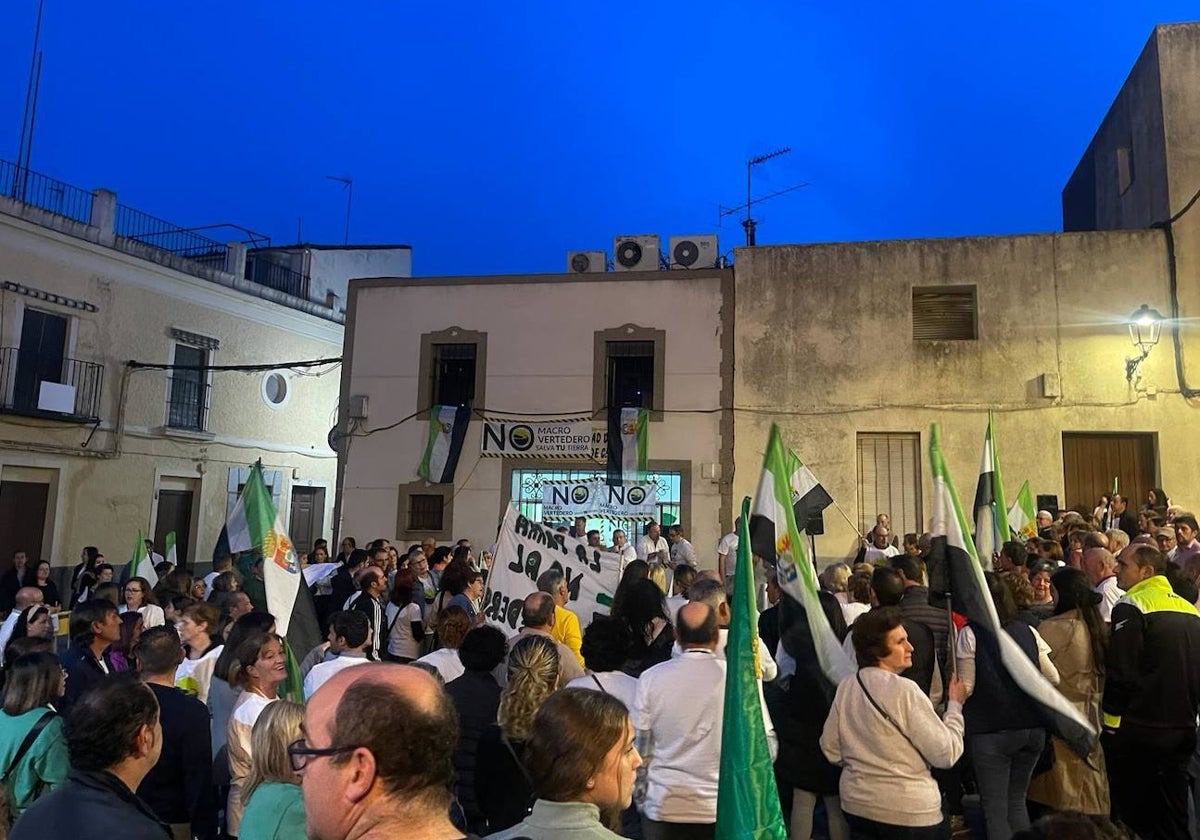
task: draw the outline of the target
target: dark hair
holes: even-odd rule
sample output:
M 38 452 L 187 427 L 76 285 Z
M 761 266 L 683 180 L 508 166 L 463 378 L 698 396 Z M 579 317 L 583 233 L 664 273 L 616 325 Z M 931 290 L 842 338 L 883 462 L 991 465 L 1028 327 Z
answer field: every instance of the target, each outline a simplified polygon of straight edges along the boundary
M 17 659 L 30 653 L 39 652 L 56 653 L 56 644 L 54 640 L 38 637 L 27 636 L 19 639 L 10 639 L 4 651 L 4 670 L 0 671 L 0 684 L 2 684 L 3 678 L 8 674 L 12 664 Z
M 1167 557 L 1155 547 L 1146 544 L 1138 543 L 1127 549 L 1131 560 L 1139 567 L 1151 567 L 1155 575 L 1164 575 L 1166 571 Z M 1175 521 L 1179 521 L 1177 516 Z
M 10 637 L 10 641 L 28 636 L 28 624 L 42 614 L 50 615 L 50 610 L 43 605 L 39 604 L 25 608 L 20 614 L 15 623 L 13 631 Z
M 114 581 L 98 583 L 92 589 L 91 596 L 93 600 L 102 600 L 107 601 L 112 604 L 114 608 L 119 606 L 122 600 L 122 594 L 121 587 Z
M 144 626 L 144 617 L 135 610 L 130 610 L 120 615 L 121 624 L 119 640 L 111 645 L 111 650 L 124 656 L 128 660 L 132 662 L 134 642 L 134 634 L 140 626 Z
M 213 594 L 220 592 L 223 593 L 229 593 L 234 592 L 238 581 L 238 574 L 230 569 L 229 571 L 220 572 L 213 580 L 211 589 Z
M 236 652 L 241 643 L 248 637 L 258 633 L 266 633 L 275 623 L 275 618 L 269 613 L 258 611 L 253 611 L 238 618 L 231 627 L 221 653 L 214 667 L 214 676 L 229 683 L 231 669 L 236 659 Z
M 895 569 L 886 567 L 876 567 L 872 573 L 870 585 L 880 606 L 885 607 L 891 607 L 898 606 L 904 593 L 904 582 L 901 573 Z
M 986 572 L 985 577 L 987 586 L 996 610 L 1000 626 L 1005 627 L 1017 618 L 1018 610 L 1011 589 L 1006 585 L 998 574 L 994 572 Z
M 115 574 L 115 569 L 112 564 L 104 563 L 100 563 L 95 566 L 94 570 L 97 576 L 97 577 L 104 571 L 113 571 Z
M 7 669 L 3 699 L 3 710 L 7 715 L 15 717 L 37 708 L 52 705 L 61 697 L 62 667 L 58 657 L 50 652 L 35 652 L 18 657 Z
M 1200 589 L 1192 578 L 1184 572 L 1182 567 L 1174 561 L 1168 561 L 1165 576 L 1175 594 L 1186 601 L 1193 604 L 1200 599 Z
M 181 611 L 182 615 L 190 618 L 193 622 L 198 624 L 202 623 L 206 625 L 207 632 L 214 644 L 219 643 L 221 626 L 220 621 L 220 613 L 216 606 L 207 602 L 191 602 L 183 607 Z
M 452 560 L 442 571 L 439 587 L 440 591 L 446 591 L 453 595 L 461 594 L 467 586 L 467 573 L 470 567 L 463 563 Z
M 924 563 L 920 557 L 907 554 L 901 554 L 891 558 L 891 567 L 901 573 L 904 579 L 920 585 L 923 581 Z
M 244 690 L 250 688 L 250 678 L 248 672 L 248 668 L 256 664 L 264 652 L 271 643 L 282 643 L 278 636 L 270 633 L 263 632 L 251 635 L 242 641 L 237 647 L 235 653 L 235 665 L 230 669 L 229 684 L 234 687 Z
M 628 736 L 629 711 L 620 700 L 606 693 L 580 688 L 567 688 L 555 692 L 543 702 L 533 720 L 526 760 L 534 791 L 539 799 L 557 802 L 578 801 L 587 788 L 588 781 L 599 772 L 609 751 Z M 605 822 L 611 824 L 615 814 L 601 814 Z
M 1012 595 L 1015 608 L 1019 612 L 1029 609 L 1033 605 L 1034 595 L 1031 583 L 1027 577 L 1017 572 L 1000 572 L 1000 578 Z
M 540 591 L 531 594 L 524 599 L 521 614 L 523 625 L 527 627 L 542 627 L 547 625 L 555 613 L 555 604 L 554 599 L 545 593 Z
M 70 618 L 69 631 L 72 642 L 83 645 L 90 644 L 95 636 L 91 625 L 98 622 L 104 622 L 109 614 L 118 612 L 116 605 L 106 599 L 94 598 L 83 602 L 72 610 Z
M 348 685 L 338 702 L 331 727 L 332 744 L 356 744 L 369 750 L 374 757 L 377 777 L 386 795 L 401 797 L 422 807 L 443 812 L 449 808 L 454 778 L 453 757 L 458 743 L 459 721 L 455 707 L 442 687 L 437 685 L 428 704 L 414 699 L 409 691 L 399 691 L 385 683 L 368 678 L 359 678 Z M 330 761 L 338 765 L 350 759 L 350 752 L 330 757 Z M 379 709 L 389 709 L 389 714 L 380 714 Z
M 613 603 L 609 614 L 619 615 L 623 607 L 623 602 L 629 589 L 638 581 L 647 579 L 649 575 L 649 565 L 643 560 L 632 560 L 626 565 L 614 595 Z
M 447 546 L 440 546 L 435 548 L 429 559 L 430 565 L 432 566 L 444 561 L 444 560 L 452 555 L 452 549 Z
M 158 703 L 151 689 L 132 674 L 117 674 L 100 681 L 78 697 L 72 705 L 64 725 L 64 733 L 72 768 L 87 772 L 99 772 L 119 764 L 133 752 L 135 739 L 142 727 L 154 727 L 159 717 Z
M 1058 594 L 1058 601 L 1053 614 L 1058 615 L 1074 610 L 1078 611 L 1088 632 L 1093 658 L 1093 666 L 1099 674 L 1103 675 L 1105 668 L 1108 633 L 1107 627 L 1098 610 L 1098 605 L 1104 597 L 1095 591 L 1086 573 L 1079 569 L 1067 567 L 1056 572 L 1051 578 L 1051 582 Z
M 1200 530 L 1200 527 L 1195 516 L 1189 513 L 1183 513 L 1176 515 L 1173 519 L 1173 525 L 1183 524 L 1188 526 L 1193 532 Z
M 1168 497 L 1165 492 L 1161 487 L 1155 487 L 1150 490 L 1155 496 L 1155 500 L 1153 508 L 1165 510 L 1168 505 Z
M 999 553 L 1008 559 L 1014 566 L 1025 566 L 1028 558 L 1028 553 L 1025 547 L 1021 543 L 1009 540 L 1003 543 Z
M 601 615 L 594 618 L 583 633 L 581 652 L 588 670 L 594 672 L 607 672 L 619 670 L 629 657 L 632 641 L 628 627 L 622 622 L 611 617 Z
M 357 648 L 366 643 L 370 629 L 370 620 L 365 613 L 355 610 L 337 612 L 332 619 L 333 631 L 336 637 L 344 638 L 348 647 Z
M 634 581 L 626 590 L 624 599 L 618 604 L 615 599 L 611 615 L 626 624 L 633 640 L 633 659 L 640 659 L 647 653 L 649 646 L 645 638 L 647 629 L 655 619 L 662 619 L 669 625 L 673 624 L 666 612 L 662 593 L 657 584 L 647 578 Z
M 882 607 L 867 612 L 858 617 L 850 628 L 853 645 L 859 667 L 874 667 L 891 653 L 887 642 L 889 634 L 903 623 L 903 614 L 898 607 Z
M 353 569 L 362 565 L 368 561 L 369 557 L 368 553 L 362 549 L 355 548 L 346 559 L 345 564 L 348 569 Z
M 83 570 L 88 571 L 94 571 L 98 559 L 101 555 L 97 546 L 85 546 L 83 549 L 84 556 L 83 565 Z
M 403 607 L 413 602 L 414 598 L 415 577 L 407 567 L 396 570 L 390 595 L 390 601 L 394 606 Z
M 851 603 L 870 604 L 870 598 L 873 588 L 873 572 L 871 576 L 864 574 L 857 573 L 851 575 L 847 583 L 847 590 Z M 900 583 L 900 594 L 903 594 L 903 583 L 900 573 L 896 570 L 879 568 L 875 571 L 888 571 L 894 579 Z M 899 599 L 897 596 L 897 604 Z
M 1126 834 L 1122 831 L 1105 816 L 1096 816 L 1070 812 L 1061 812 L 1047 815 L 1037 820 L 1028 828 L 1014 833 L 1011 840 L 1126 840 Z
M 472 549 L 468 546 L 459 544 L 455 546 L 452 552 L 452 561 L 455 562 L 467 563 L 467 557 L 472 553 Z
M 465 635 L 458 649 L 460 661 L 467 671 L 476 671 L 489 672 L 496 668 L 505 658 L 507 651 L 507 639 L 501 631 L 489 625 L 483 625 L 472 629 Z
M 143 674 L 151 675 L 173 674 L 182 660 L 182 644 L 174 627 L 169 625 L 154 627 L 144 631 L 133 650 Z

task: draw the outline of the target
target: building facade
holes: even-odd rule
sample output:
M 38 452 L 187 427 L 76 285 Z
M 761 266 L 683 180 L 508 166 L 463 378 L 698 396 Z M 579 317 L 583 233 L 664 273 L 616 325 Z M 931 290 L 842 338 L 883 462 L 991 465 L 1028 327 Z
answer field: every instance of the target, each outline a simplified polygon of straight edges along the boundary
M 478 547 L 492 543 L 509 502 L 539 520 L 544 482 L 604 476 L 605 462 L 594 457 L 563 459 L 484 455 L 484 418 L 513 425 L 558 419 L 594 422 L 597 433 L 603 433 L 607 404 L 639 404 L 649 409 L 649 477 L 657 486 L 658 517 L 665 523 L 678 522 L 700 547 L 716 544 L 721 509 L 731 503 L 722 493 L 721 472 L 732 464 L 731 417 L 719 407 L 730 402 L 731 372 L 727 367 L 732 273 L 726 270 L 499 277 L 357 280 L 351 282 L 342 388 L 340 533 L 366 539 L 383 536 L 410 543 L 429 535 L 443 542 L 468 537 Z M 437 404 L 468 405 L 474 410 L 452 484 L 430 484 L 416 475 L 429 437 L 428 408 Z M 596 518 L 588 522 L 608 540 L 616 527 L 632 531 L 634 524 Z
M 245 243 L 220 243 L 153 218 L 118 203 L 113 192 L 85 191 L 0 163 L 0 556 L 1 569 L 18 549 L 60 567 L 74 566 L 84 545 L 97 545 L 110 562 L 122 564 L 130 559 L 139 530 L 161 545 L 173 530 L 180 560 L 205 567 L 250 465 L 259 459 L 297 547 L 306 551 L 317 536 L 330 537 L 337 460 L 327 438 L 336 418 L 343 316 L 320 289 L 330 281 L 284 268 L 256 275 Z

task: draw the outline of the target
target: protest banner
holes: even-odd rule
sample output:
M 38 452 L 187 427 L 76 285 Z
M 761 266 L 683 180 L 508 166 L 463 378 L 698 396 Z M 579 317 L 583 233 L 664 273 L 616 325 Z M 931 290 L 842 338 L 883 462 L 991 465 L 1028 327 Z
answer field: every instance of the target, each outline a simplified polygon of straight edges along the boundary
M 633 520 L 652 520 L 657 518 L 657 485 L 649 482 L 622 486 L 611 486 L 601 478 L 570 481 L 547 481 L 542 484 L 543 504 L 542 518 L 547 521 L 568 520 L 580 516 L 598 518 Z
M 616 554 L 588 547 L 584 541 L 557 532 L 551 527 L 529 520 L 510 505 L 499 532 L 496 552 L 488 579 L 489 588 L 483 608 L 487 621 L 510 636 L 516 635 L 521 625 L 521 612 L 525 597 L 537 590 L 537 578 L 546 571 L 557 567 L 565 575 L 568 592 L 568 608 L 578 615 L 582 627 L 587 627 L 595 614 L 608 615 L 619 579 L 621 558 Z
M 597 449 L 603 449 L 603 439 L 607 435 L 600 435 L 590 417 L 578 417 L 535 422 L 484 418 L 481 439 L 481 457 L 517 457 L 551 459 L 574 459 L 594 461 Z

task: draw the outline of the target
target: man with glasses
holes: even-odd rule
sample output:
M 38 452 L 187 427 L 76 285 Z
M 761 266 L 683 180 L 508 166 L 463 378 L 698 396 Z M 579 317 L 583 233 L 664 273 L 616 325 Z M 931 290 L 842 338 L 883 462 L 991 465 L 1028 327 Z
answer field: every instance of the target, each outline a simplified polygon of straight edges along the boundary
M 448 696 L 431 675 L 415 667 L 369 664 L 338 673 L 319 689 L 308 703 L 302 728 L 303 738 L 287 748 L 293 769 L 300 775 L 306 816 L 306 831 L 311 840 L 338 840 L 371 832 L 380 836 L 419 837 L 431 840 L 457 840 L 465 836 L 447 818 L 454 778 L 452 756 L 458 737 L 457 714 Z

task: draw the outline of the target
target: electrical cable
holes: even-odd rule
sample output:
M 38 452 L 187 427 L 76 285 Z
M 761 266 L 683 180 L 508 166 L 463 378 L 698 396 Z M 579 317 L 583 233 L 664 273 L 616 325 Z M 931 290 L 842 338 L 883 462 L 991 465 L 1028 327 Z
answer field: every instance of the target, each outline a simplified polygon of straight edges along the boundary
M 291 370 L 303 369 L 330 365 L 341 364 L 342 359 L 338 357 L 312 360 L 289 361 L 271 364 L 215 365 L 183 365 L 156 363 L 149 363 L 132 360 L 125 362 L 126 366 L 132 370 L 176 370 L 199 371 L 229 371 L 260 372 L 286 369 Z
M 1165 222 L 1153 224 L 1151 228 L 1159 228 L 1163 230 L 1167 249 L 1168 267 L 1168 279 L 1172 344 L 1175 358 L 1175 370 L 1180 394 L 1186 399 L 1200 398 L 1200 389 L 1190 388 L 1187 384 L 1183 361 L 1183 353 L 1180 329 L 1178 287 L 1178 267 L 1173 226 L 1180 219 L 1200 200 L 1199 189 L 1182 208 Z

